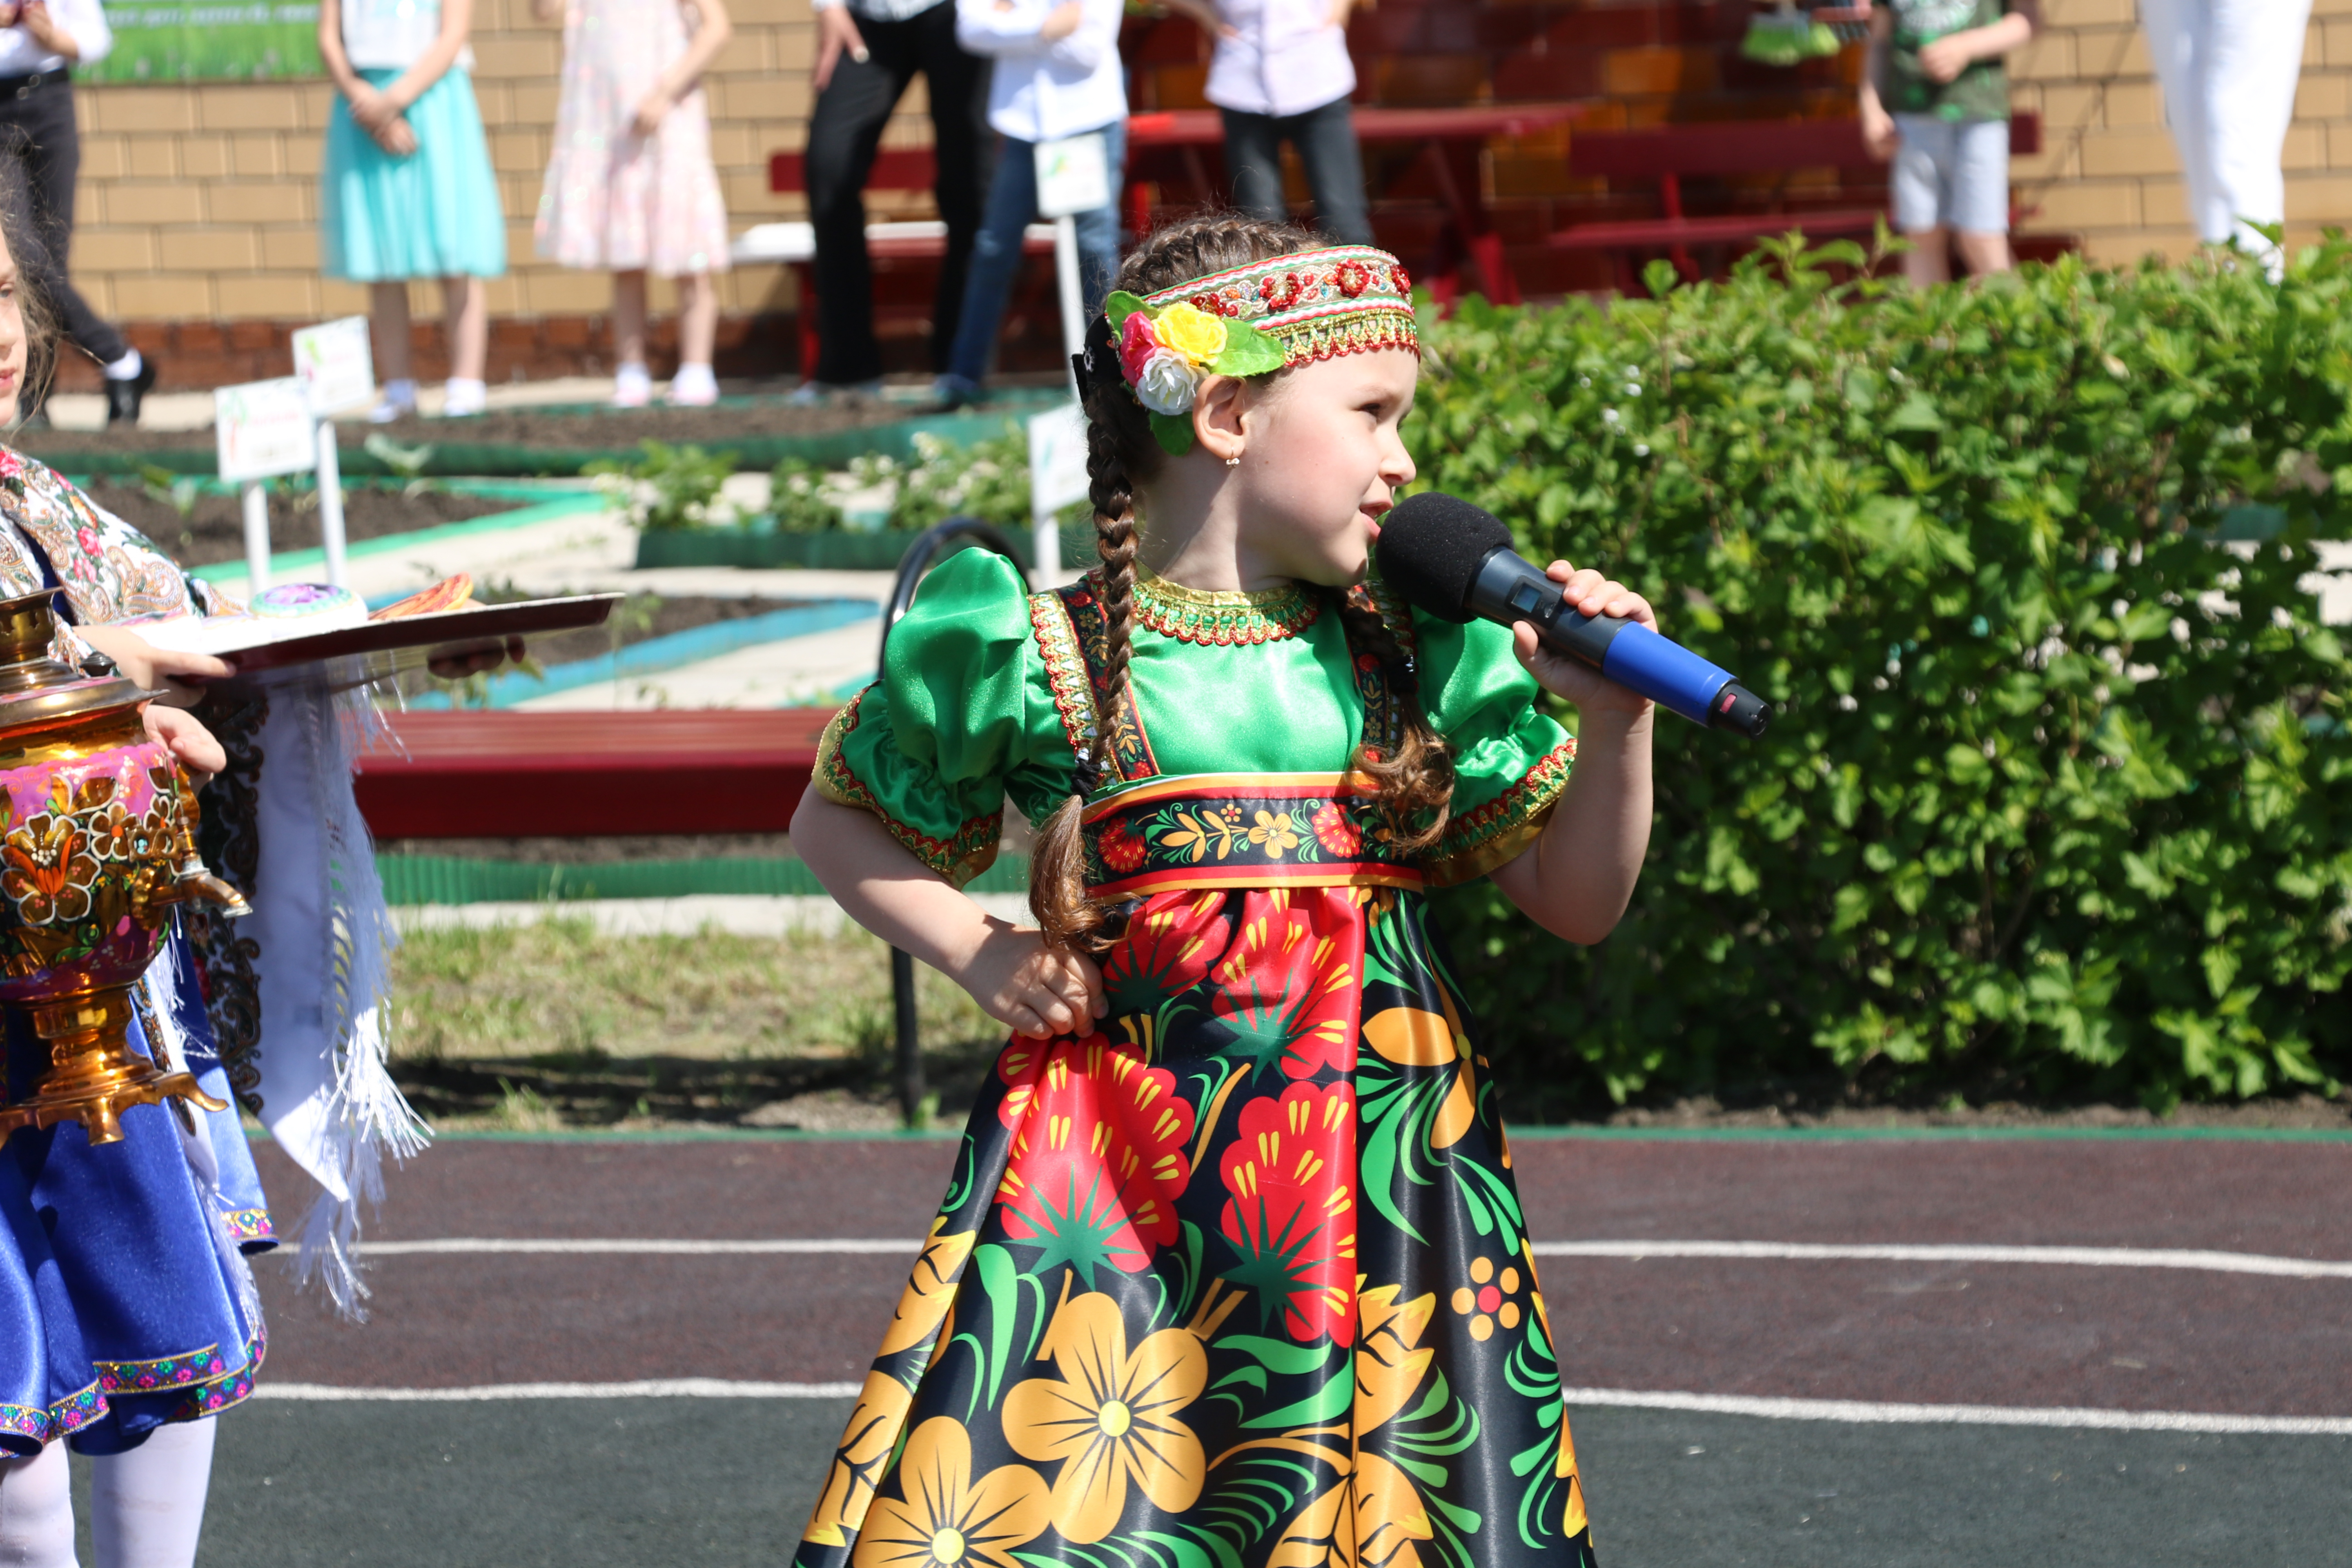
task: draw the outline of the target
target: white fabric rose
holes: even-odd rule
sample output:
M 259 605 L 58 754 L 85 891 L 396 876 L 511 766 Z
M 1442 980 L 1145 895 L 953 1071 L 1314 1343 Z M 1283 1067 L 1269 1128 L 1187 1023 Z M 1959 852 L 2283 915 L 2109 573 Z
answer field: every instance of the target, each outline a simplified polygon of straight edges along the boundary
M 1191 412 L 1195 401 L 1199 375 L 1184 358 L 1164 348 L 1155 351 L 1145 363 L 1135 385 L 1136 395 L 1145 407 L 1154 413 L 1174 416 Z

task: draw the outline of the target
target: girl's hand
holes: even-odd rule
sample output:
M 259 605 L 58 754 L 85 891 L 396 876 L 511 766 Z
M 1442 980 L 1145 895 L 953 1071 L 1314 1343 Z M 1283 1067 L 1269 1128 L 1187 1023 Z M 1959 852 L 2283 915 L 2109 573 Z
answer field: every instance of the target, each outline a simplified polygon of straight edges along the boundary
M 58 55 L 68 61 L 79 59 L 79 43 L 55 20 L 44 0 L 29 0 L 18 9 L 15 22 L 25 29 L 46 52 Z
M 676 100 L 663 87 L 657 85 L 638 102 L 632 123 L 633 132 L 640 138 L 650 138 L 656 133 L 662 122 L 675 106 Z
M 181 709 L 150 703 L 142 711 L 148 736 L 164 744 L 192 775 L 192 782 L 198 784 L 226 768 L 226 758 L 221 743 L 197 719 Z
M 1530 624 L 1521 621 L 1513 626 L 1515 652 L 1544 688 L 1586 711 L 1615 711 L 1636 719 L 1651 710 L 1651 701 L 1575 660 L 1542 648 Z M 1574 570 L 1568 562 L 1555 560 L 1547 570 L 1548 577 L 1564 585 L 1564 608 L 1587 616 L 1604 615 L 1632 619 L 1654 631 L 1658 628 L 1654 613 L 1645 599 L 1595 570 Z
M 1949 84 L 1976 59 L 1974 35 L 1979 30 L 1971 28 L 1942 37 L 1923 46 L 1917 54 L 1922 73 L 1937 83 Z
M 401 115 L 402 110 L 387 94 L 371 85 L 361 81 L 348 96 L 349 109 L 353 121 L 362 131 L 380 140 L 383 130 Z
M 157 647 L 128 627 L 100 626 L 75 628 L 82 640 L 114 662 L 124 678 L 144 689 L 165 691 L 158 702 L 179 710 L 193 706 L 205 696 L 205 683 L 235 676 L 235 665 L 215 657 Z
M 404 117 L 396 117 L 379 130 L 371 132 L 373 138 L 386 153 L 396 158 L 405 158 L 415 153 L 418 143 L 412 126 Z
M 1074 34 L 1084 20 L 1084 9 L 1081 0 L 1062 0 L 1048 15 L 1041 28 L 1039 36 L 1042 41 L 1049 44 L 1057 42 Z
M 522 637 L 514 637 L 507 638 L 502 649 L 488 649 L 430 659 L 427 668 L 434 676 L 447 679 L 456 679 L 494 669 L 509 658 L 520 664 L 525 656 L 525 647 Z
M 1000 925 L 954 976 L 987 1013 L 1018 1035 L 1041 1039 L 1078 1033 L 1108 1010 L 1098 969 L 1090 958 L 1047 946 L 1037 930 Z

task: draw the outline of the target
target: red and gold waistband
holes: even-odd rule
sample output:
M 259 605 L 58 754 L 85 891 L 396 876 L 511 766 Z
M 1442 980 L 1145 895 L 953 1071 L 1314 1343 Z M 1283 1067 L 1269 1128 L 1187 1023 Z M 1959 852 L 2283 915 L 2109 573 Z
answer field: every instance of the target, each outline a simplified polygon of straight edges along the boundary
M 1333 773 L 1223 773 L 1150 777 L 1092 803 L 1082 816 L 1087 885 L 1094 899 L 1115 900 L 1188 889 L 1360 885 L 1420 889 L 1424 879 L 1416 857 L 1394 849 L 1392 833 L 1376 804 L 1377 787 L 1366 775 Z

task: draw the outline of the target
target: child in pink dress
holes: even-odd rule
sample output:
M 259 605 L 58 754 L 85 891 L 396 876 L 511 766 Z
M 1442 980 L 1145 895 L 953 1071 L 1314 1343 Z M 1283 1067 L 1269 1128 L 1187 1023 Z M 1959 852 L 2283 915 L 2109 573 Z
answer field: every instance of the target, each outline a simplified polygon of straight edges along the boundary
M 667 396 L 672 404 L 700 405 L 714 403 L 719 394 L 711 365 L 718 307 L 712 275 L 729 266 L 729 237 L 724 205 L 710 155 L 708 110 L 699 78 L 732 33 L 722 0 L 533 0 L 540 19 L 564 16 L 564 58 L 554 147 L 535 219 L 536 253 L 564 266 L 613 271 L 617 406 L 643 406 L 652 396 L 646 360 L 646 272 L 679 280 L 680 363 Z

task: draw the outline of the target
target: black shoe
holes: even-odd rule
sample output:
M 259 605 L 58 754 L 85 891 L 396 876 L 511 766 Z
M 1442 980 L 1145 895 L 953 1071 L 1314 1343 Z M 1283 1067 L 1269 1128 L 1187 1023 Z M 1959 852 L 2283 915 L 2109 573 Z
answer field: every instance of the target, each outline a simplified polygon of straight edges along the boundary
M 144 395 L 153 387 L 158 376 L 153 360 L 142 357 L 142 367 L 134 376 L 125 379 L 106 378 L 104 382 L 107 398 L 107 424 L 110 427 L 119 422 L 137 425 Z

